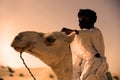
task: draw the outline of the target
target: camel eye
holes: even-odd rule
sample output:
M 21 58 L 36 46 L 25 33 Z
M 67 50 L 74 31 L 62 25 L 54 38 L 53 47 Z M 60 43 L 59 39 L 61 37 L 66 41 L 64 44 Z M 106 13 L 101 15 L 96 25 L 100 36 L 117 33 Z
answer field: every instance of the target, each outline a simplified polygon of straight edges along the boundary
M 46 40 L 47 42 L 51 43 L 55 41 L 56 40 L 52 37 L 47 37 Z

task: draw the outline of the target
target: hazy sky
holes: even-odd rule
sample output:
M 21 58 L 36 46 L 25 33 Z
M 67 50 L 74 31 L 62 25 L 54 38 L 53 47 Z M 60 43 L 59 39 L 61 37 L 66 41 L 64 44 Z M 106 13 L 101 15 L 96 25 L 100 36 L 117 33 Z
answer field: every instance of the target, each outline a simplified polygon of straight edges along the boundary
M 79 10 L 79 9 L 88 8 L 93 10 L 96 11 L 98 18 L 98 19 L 95 25 L 96 27 L 100 28 L 103 34 L 105 42 L 105 50 L 109 65 L 110 72 L 111 71 L 115 73 L 120 73 L 120 64 L 118 60 L 119 60 L 120 55 L 119 51 L 120 47 L 120 42 L 119 44 L 120 36 L 119 37 L 120 29 L 120 4 L 120 0 L 0 0 L 0 47 L 0 64 L 12 66 L 10 67 L 19 67 L 23 66 L 21 60 L 20 60 L 18 52 L 17 52 L 10 47 L 10 45 L 13 39 L 19 32 L 26 31 L 33 31 L 44 32 L 59 31 L 62 27 L 66 27 L 74 29 L 79 29 L 78 22 L 77 14 Z M 43 63 L 39 62 L 40 61 L 36 58 L 32 56 L 25 53 L 24 57 L 26 59 L 25 60 L 30 67 L 34 67 L 43 66 Z

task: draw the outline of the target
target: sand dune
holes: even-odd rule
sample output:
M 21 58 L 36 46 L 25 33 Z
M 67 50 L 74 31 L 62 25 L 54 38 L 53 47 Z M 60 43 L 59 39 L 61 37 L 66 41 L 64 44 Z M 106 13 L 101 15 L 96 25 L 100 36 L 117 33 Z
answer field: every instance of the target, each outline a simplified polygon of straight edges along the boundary
M 1 79 L 6 80 L 33 80 L 33 79 L 30 75 L 26 68 L 16 69 L 15 69 L 8 67 L 0 66 L 0 80 L 3 80 Z M 31 70 L 36 79 L 37 80 L 57 80 L 55 75 L 51 69 L 47 68 L 37 68 L 35 69 L 31 68 Z

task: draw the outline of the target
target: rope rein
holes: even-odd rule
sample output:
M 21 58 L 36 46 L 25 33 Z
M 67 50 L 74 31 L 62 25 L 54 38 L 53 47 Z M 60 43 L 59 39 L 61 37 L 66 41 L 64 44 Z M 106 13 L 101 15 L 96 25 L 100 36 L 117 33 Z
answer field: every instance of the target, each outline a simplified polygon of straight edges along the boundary
M 30 69 L 25 62 L 22 56 L 22 51 L 23 53 L 24 48 L 23 48 L 20 53 L 20 57 L 25 67 L 26 67 L 30 74 L 33 79 L 34 80 L 36 80 L 35 76 L 33 75 Z

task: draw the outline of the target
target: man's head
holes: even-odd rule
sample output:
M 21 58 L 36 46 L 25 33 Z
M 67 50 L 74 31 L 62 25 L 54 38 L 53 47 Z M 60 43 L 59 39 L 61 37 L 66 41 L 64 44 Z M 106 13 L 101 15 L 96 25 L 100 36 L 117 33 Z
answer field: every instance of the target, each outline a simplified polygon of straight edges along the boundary
M 80 28 L 83 29 L 90 29 L 94 27 L 94 23 L 95 23 L 97 19 L 96 12 L 93 11 L 89 9 L 80 9 L 78 13 L 79 23 Z

